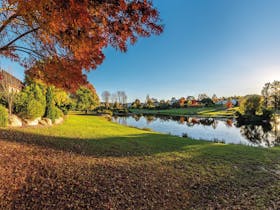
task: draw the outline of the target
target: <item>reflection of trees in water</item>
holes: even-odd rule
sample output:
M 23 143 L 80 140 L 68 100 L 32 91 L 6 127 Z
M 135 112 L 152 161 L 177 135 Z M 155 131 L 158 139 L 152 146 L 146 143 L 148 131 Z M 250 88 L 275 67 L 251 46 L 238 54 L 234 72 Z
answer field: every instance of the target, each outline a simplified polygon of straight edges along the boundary
M 201 119 L 197 118 L 193 118 L 189 117 L 186 121 L 187 121 L 187 126 L 201 125 L 208 126 L 212 126 L 214 129 L 217 128 L 218 124 L 218 121 L 213 119 L 214 118 L 205 118 Z
M 148 116 L 145 116 L 147 124 L 151 124 L 150 123 L 156 120 L 156 117 L 151 115 L 146 115 Z
M 220 123 L 216 120 L 214 120 L 212 124 L 213 129 L 216 129 L 218 127 L 218 123 Z
M 137 122 L 141 119 L 142 115 L 133 115 L 132 118 Z
M 169 121 L 171 118 L 172 117 L 166 116 L 158 116 L 156 117 L 160 119 L 160 121 L 165 122 Z
M 201 119 L 200 118 L 199 123 L 206 126 L 211 126 L 212 124 L 212 127 L 214 123 L 215 125 L 215 120 L 211 118 L 204 118 L 206 119 Z
M 264 145 L 269 147 L 277 145 L 280 145 L 280 124 L 275 122 L 270 122 L 272 123 L 268 123 L 260 125 L 243 125 L 240 127 L 240 131 L 243 136 L 252 143 L 258 145 Z
M 277 138 L 279 145 L 280 143 L 280 118 L 276 119 L 275 120 L 272 124 L 272 131 Z
M 195 126 L 193 125 L 198 125 L 211 126 L 215 129 L 216 129 L 218 125 L 218 121 L 213 119 L 214 118 L 202 118 L 204 119 L 192 117 L 178 116 L 159 115 L 144 115 L 147 121 L 147 123 L 152 123 L 150 122 L 157 120 L 155 119 L 160 119 L 160 121 L 165 122 L 171 120 L 178 122 L 178 124 L 185 124 L 190 127 Z M 134 118 L 135 120 L 135 117 Z
M 229 127 L 233 127 L 233 120 L 231 119 L 227 119 L 225 123 L 226 126 Z
M 143 116 L 147 119 L 145 120 L 153 120 L 151 121 L 158 119 L 163 122 L 169 121 L 171 118 L 170 116 L 160 115 L 145 115 Z
M 184 124 L 185 122 L 185 117 L 183 116 L 181 116 L 178 122 L 180 123 L 178 124 Z
M 115 122 L 118 122 L 120 124 L 127 125 L 127 117 L 114 117 Z

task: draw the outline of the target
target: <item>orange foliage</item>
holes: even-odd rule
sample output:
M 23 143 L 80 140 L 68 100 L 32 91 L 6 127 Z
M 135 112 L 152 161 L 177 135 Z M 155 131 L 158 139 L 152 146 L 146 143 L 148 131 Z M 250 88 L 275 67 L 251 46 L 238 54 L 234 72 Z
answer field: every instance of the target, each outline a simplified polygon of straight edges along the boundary
M 39 67 L 31 68 L 29 72 L 30 75 L 56 85 L 66 87 L 76 87 L 75 83 L 84 83 L 86 80 L 82 72 L 83 68 L 88 71 L 95 68 L 102 63 L 105 57 L 102 51 L 106 47 L 111 46 L 124 52 L 127 50 L 127 43 L 134 44 L 139 36 L 147 37 L 153 34 L 160 34 L 164 28 L 159 24 L 159 14 L 150 1 L 144 0 L 132 0 L 128 1 L 124 0 L 54 0 L 3 0 L 0 5 L 0 39 L 6 37 L 0 45 L 0 55 L 7 57 L 19 62 L 27 67 L 33 67 L 36 61 L 44 61 Z M 27 56 L 22 56 L 23 52 Z M 42 67 L 43 64 L 47 66 Z M 62 82 L 66 83 L 61 85 Z
M 226 106 L 228 109 L 231 108 L 233 108 L 233 103 L 231 101 L 227 101 Z
M 182 97 L 179 99 L 179 103 L 180 107 L 183 107 L 186 101 L 187 100 L 183 97 Z

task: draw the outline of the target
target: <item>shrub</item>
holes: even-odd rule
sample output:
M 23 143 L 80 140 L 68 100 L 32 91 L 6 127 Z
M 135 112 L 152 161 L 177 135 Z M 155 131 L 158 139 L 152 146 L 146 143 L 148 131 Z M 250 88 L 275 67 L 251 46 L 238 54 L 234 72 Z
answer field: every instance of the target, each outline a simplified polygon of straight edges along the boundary
M 16 97 L 14 107 L 14 113 L 16 114 L 23 115 L 21 114 L 26 113 L 26 108 L 28 100 L 28 94 L 25 92 L 23 91 L 19 93 Z
M 107 114 L 112 116 L 113 114 L 114 113 L 110 110 L 105 110 L 104 109 L 103 114 Z
M 38 84 L 34 83 L 32 83 L 24 88 L 23 91 L 18 94 L 16 98 L 15 103 L 14 109 L 15 113 L 25 118 L 32 119 L 43 116 L 45 112 L 46 102 L 46 98 L 44 92 L 44 88 Z
M 121 109 L 113 109 L 113 113 L 116 114 L 128 114 L 129 113 L 128 109 L 123 109 L 125 108 Z
M 211 98 L 205 98 L 201 100 L 201 103 L 205 105 L 207 107 L 214 106 L 215 105 Z
M 71 107 L 69 106 L 71 105 L 67 105 L 65 106 L 60 106 L 60 108 L 59 109 L 64 113 L 62 114 L 67 115 L 68 114 Z
M 55 120 L 56 119 L 60 117 L 63 117 L 64 116 L 63 111 L 56 107 L 55 107 L 54 111 L 55 109 L 55 118 L 56 116 Z
M 189 138 L 189 137 L 187 133 L 182 133 L 182 137 L 185 138 Z
M 47 89 L 46 96 L 46 106 L 45 117 L 46 117 L 52 120 L 53 123 L 56 118 L 57 118 L 56 113 L 54 98 L 53 89 L 52 87 L 48 87 Z
M 52 122 L 53 122 L 60 117 L 63 117 L 64 115 L 62 111 L 63 110 L 61 110 L 58 108 L 54 106 L 54 107 L 50 109 L 50 111 L 46 117 L 52 120 Z
M 45 106 L 41 103 L 40 102 L 35 100 L 36 99 L 32 99 L 27 102 L 26 111 L 27 112 L 23 113 L 23 116 L 29 119 L 34 119 L 40 117 L 42 117 L 44 115 L 45 111 Z
M 0 127 L 6 127 L 8 123 L 8 112 L 6 108 L 1 105 L 0 106 Z
M 113 111 L 112 111 L 108 109 L 104 109 L 98 108 L 94 110 L 96 111 L 95 112 L 98 114 L 106 114 L 112 116 L 113 115 Z

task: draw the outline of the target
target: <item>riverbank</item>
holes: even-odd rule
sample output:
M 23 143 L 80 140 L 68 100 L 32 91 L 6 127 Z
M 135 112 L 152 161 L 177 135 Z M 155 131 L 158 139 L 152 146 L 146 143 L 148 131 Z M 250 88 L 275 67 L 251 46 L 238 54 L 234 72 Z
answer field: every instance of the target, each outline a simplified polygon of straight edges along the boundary
M 162 110 L 139 109 L 129 109 L 130 112 L 134 114 L 144 114 L 159 115 L 180 116 L 208 117 L 217 118 L 233 118 L 238 108 L 233 108 L 227 109 L 223 106 L 216 106 L 214 107 L 199 107 L 179 108 L 174 108 Z
M 108 121 L 100 117 L 79 115 L 72 115 L 67 118 L 64 124 L 55 126 L 35 129 L 30 128 L 16 129 L 2 129 L 0 144 L 0 209 L 16 208 L 23 209 L 28 207 L 33 209 L 42 208 L 66 208 L 127 209 L 192 209 L 211 208 L 276 209 L 280 204 L 280 148 L 265 149 L 238 145 L 232 145 L 218 144 L 156 133 L 123 126 Z

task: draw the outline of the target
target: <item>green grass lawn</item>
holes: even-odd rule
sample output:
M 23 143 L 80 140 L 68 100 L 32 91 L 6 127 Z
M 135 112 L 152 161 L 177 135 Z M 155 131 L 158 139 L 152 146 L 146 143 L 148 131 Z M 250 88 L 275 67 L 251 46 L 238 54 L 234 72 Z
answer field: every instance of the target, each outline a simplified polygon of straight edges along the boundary
M 280 204 L 280 148 L 265 149 L 239 145 L 227 145 L 176 137 L 122 126 L 108 121 L 100 117 L 79 115 L 70 115 L 62 125 L 45 128 L 2 129 L 0 144 L 0 209 L 6 209 L 13 208 L 24 209 L 28 207 L 32 209 L 44 208 L 48 209 L 77 208 L 113 209 L 203 209 L 207 208 L 258 209 L 276 209 Z
M 175 108 L 163 110 L 158 110 L 138 109 L 130 109 L 131 112 L 137 114 L 155 114 L 170 115 L 174 116 L 181 115 L 191 115 L 207 117 L 233 117 L 238 108 L 234 108 L 228 109 L 222 106 L 216 106 L 214 107 L 199 107 L 179 108 Z

